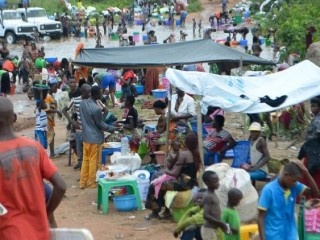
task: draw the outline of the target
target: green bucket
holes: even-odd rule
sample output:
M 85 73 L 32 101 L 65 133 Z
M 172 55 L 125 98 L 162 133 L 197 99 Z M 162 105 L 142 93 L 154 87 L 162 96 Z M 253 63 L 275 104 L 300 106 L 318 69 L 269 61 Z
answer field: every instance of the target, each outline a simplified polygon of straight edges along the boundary
M 272 43 L 270 39 L 266 39 L 265 41 L 265 45 L 268 47 L 271 46 L 271 42 Z
M 120 91 L 116 91 L 115 94 L 116 99 L 117 98 L 121 98 L 122 94 L 122 92 Z
M 111 36 L 111 40 L 115 40 L 115 41 L 119 40 L 119 36 L 116 34 L 112 34 Z
M 242 16 L 235 16 L 235 23 L 239 24 L 240 23 L 242 22 Z

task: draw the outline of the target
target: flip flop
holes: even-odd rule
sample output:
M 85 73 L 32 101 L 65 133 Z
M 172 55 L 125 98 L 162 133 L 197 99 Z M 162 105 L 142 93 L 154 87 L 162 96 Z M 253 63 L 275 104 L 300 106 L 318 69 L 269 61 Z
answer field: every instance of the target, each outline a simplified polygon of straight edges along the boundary
M 159 214 L 158 216 L 156 216 L 151 213 L 152 214 L 149 214 L 145 215 L 144 219 L 147 220 L 156 219 L 160 219 L 160 218 Z
M 158 217 L 162 220 L 169 220 L 173 217 L 170 215 L 166 215 L 168 214 L 160 216 Z

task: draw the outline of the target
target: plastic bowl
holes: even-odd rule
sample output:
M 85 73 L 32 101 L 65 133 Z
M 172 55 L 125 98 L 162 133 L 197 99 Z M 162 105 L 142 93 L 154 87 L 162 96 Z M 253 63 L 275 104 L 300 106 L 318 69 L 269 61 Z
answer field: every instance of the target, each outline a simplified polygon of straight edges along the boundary
M 57 61 L 59 59 L 56 57 L 52 57 L 48 58 L 45 58 L 45 60 L 49 63 L 53 63 Z
M 137 201 L 135 195 L 124 195 L 122 196 L 114 197 L 113 200 L 115 208 L 119 211 L 131 211 L 137 209 L 138 207 Z
M 167 92 L 167 90 L 163 90 L 157 89 L 156 90 L 152 90 L 152 93 L 153 97 L 158 98 L 166 98 Z

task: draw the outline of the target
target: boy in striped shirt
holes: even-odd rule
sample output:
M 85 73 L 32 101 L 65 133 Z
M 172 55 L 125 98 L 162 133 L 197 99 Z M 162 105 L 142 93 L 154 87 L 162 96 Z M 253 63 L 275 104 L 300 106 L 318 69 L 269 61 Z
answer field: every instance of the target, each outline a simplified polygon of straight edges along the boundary
M 36 115 L 35 135 L 35 140 L 39 142 L 46 150 L 47 148 L 47 115 L 45 111 L 43 110 L 47 108 L 47 107 L 46 103 L 42 100 L 38 102 L 37 103 L 37 108 L 35 113 Z

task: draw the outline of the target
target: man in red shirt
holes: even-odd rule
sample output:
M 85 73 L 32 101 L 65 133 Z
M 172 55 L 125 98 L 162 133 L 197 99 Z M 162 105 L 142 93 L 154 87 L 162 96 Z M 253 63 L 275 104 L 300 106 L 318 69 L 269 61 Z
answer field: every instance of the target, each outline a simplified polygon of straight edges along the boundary
M 49 231 L 48 217 L 51 218 L 55 209 L 59 204 L 65 193 L 66 189 L 66 183 L 57 171 L 56 167 L 48 157 L 47 153 L 39 143 L 23 137 L 16 137 L 13 132 L 12 127 L 15 120 L 12 103 L 8 98 L 1 97 L 0 100 L 0 194 L 0 203 L 7 211 L 6 215 L 0 212 L 0 240 L 28 240 L 32 239 L 47 240 L 50 238 Z M 47 179 L 53 186 L 53 190 L 47 206 L 45 202 L 45 197 L 43 179 Z

